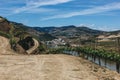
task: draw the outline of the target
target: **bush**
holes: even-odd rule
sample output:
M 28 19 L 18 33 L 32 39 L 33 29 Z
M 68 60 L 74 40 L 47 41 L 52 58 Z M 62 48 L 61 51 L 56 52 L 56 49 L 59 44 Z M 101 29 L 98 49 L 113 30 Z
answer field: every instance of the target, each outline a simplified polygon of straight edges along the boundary
M 5 38 L 10 38 L 10 34 L 0 31 L 0 36 L 7 37 Z
M 14 49 L 16 45 L 16 40 L 11 38 L 10 41 L 11 48 Z
M 41 44 L 38 48 L 39 52 L 41 52 L 45 51 L 45 47 L 42 45 Z

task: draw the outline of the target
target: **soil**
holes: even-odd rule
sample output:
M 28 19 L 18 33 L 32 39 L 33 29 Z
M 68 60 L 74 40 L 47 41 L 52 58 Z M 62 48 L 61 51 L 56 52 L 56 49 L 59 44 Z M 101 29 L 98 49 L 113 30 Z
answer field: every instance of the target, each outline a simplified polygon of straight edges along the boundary
M 4 37 L 0 36 L 0 55 L 3 54 L 1 55 L 6 55 L 11 54 L 9 55 L 14 54 L 15 54 L 13 50 L 11 50 L 11 46 L 8 39 Z
M 60 54 L 52 55 L 54 54 L 51 54 L 47 55 L 0 55 L 0 80 L 120 80 L 120 74 L 117 73 L 117 72 L 106 69 L 107 68 L 100 67 L 97 65 L 82 58 L 69 55 Z

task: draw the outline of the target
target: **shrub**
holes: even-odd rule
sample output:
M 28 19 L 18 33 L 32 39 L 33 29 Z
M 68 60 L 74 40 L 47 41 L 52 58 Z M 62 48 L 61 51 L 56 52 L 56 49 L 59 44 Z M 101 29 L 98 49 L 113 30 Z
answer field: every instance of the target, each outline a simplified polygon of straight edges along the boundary
M 7 37 L 5 38 L 10 38 L 10 34 L 0 31 L 0 36 Z

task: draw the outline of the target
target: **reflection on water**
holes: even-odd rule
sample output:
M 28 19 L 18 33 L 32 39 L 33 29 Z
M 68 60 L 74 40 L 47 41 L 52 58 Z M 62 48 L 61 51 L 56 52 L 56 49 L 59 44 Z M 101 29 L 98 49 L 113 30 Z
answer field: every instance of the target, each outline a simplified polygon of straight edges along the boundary
M 112 61 L 108 61 L 108 59 L 105 64 L 105 59 L 100 59 L 101 65 L 102 66 L 112 70 L 115 70 L 116 72 L 116 63 Z M 99 58 L 97 56 L 94 63 L 98 64 L 99 66 Z M 90 57 L 87 59 L 93 62 L 91 57 Z
M 101 66 L 105 67 L 111 70 L 117 71 L 117 69 L 116 69 L 116 62 L 111 61 L 107 60 L 105 61 L 105 59 L 100 58 L 100 63 L 101 63 Z M 85 58 L 88 59 L 89 61 L 91 61 L 99 65 L 99 58 L 97 57 L 95 58 L 95 62 L 91 56 L 84 55 Z M 65 54 L 73 55 L 73 56 L 79 56 L 80 54 L 78 52 L 75 51 L 63 51 Z M 120 69 L 119 72 L 120 72 Z M 106 63 L 105 62 L 106 62 Z
M 78 52 L 74 51 L 64 51 L 65 54 L 67 54 L 75 56 L 79 56 Z

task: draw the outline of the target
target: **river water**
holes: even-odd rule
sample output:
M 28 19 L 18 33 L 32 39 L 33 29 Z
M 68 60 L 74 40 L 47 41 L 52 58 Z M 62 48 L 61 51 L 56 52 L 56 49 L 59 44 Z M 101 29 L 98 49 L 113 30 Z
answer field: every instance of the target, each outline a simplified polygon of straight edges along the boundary
M 116 62 L 111 61 L 107 60 L 105 64 L 105 60 L 101 58 L 100 60 L 101 64 L 100 66 L 106 67 L 107 68 L 111 70 L 117 71 L 116 66 Z M 69 55 L 78 56 L 78 57 L 82 54 L 77 53 L 79 52 L 73 51 L 64 51 L 62 52 Z M 91 56 L 88 56 L 87 58 L 86 54 L 84 57 L 90 61 L 93 61 L 91 62 L 95 63 L 99 65 L 99 58 L 97 57 L 95 58 L 95 62 Z M 120 70 L 119 71 L 120 73 Z

